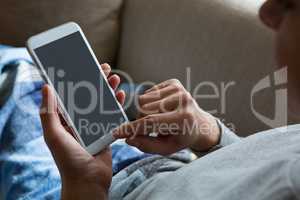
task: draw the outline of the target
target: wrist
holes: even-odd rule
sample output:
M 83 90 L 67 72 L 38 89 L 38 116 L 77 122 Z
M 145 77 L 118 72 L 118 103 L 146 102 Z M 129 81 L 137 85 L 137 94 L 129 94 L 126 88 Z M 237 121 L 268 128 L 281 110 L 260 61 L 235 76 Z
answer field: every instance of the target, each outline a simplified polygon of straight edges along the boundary
M 209 115 L 204 125 L 203 124 L 203 122 L 201 123 L 205 128 L 200 128 L 197 134 L 196 133 L 197 137 L 194 141 L 196 141 L 192 144 L 191 149 L 200 152 L 204 152 L 208 151 L 219 144 L 220 142 L 221 135 L 221 131 L 216 119 L 213 116 Z
M 80 200 L 84 199 L 97 200 L 104 200 L 108 199 L 108 189 L 105 188 L 98 184 L 92 183 L 78 183 L 80 182 L 64 183 L 64 181 L 62 185 L 61 198 L 63 200 Z

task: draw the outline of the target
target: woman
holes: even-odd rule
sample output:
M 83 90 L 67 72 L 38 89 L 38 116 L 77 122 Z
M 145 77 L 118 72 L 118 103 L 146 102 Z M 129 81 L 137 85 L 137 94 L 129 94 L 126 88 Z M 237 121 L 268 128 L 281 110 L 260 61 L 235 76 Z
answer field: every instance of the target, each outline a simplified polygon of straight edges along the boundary
M 141 118 L 134 122 L 124 125 L 114 132 L 116 138 L 126 138 L 128 143 L 146 152 L 167 155 L 186 148 L 191 148 L 199 152 L 209 151 L 215 147 L 228 146 L 205 156 L 175 171 L 166 167 L 156 171 L 137 185 L 131 185 L 129 192 L 123 194 L 122 198 L 135 199 L 233 199 L 297 199 L 300 195 L 300 178 L 298 177 L 300 166 L 299 154 L 300 150 L 300 126 L 294 126 L 278 130 L 272 130 L 267 133 L 261 133 L 242 140 L 229 131 L 210 115 L 201 110 L 192 98 L 177 80 L 168 80 L 147 91 L 139 98 L 142 109 Z M 56 102 L 52 91 L 46 86 L 43 90 L 44 98 L 43 107 L 48 107 L 50 112 L 41 115 L 46 141 L 54 157 L 60 172 L 62 180 L 62 199 L 106 199 L 109 193 L 112 198 L 116 191 L 113 181 L 110 191 L 111 175 L 111 159 L 109 149 L 95 157 L 88 155 L 68 133 L 60 123 L 56 110 Z M 267 0 L 260 10 L 261 20 L 276 33 L 276 59 L 280 67 L 288 66 L 289 86 L 289 106 L 297 116 L 300 108 L 300 82 L 299 77 L 300 53 L 300 0 Z M 134 178 L 134 173 L 127 174 L 124 178 L 125 181 Z M 163 125 L 177 125 L 174 131 L 170 130 L 169 126 L 159 127 Z M 148 135 L 154 131 L 160 133 L 156 138 Z M 113 178 L 117 179 L 123 175 L 122 171 Z M 187 127 L 195 127 L 188 130 Z M 179 163 L 171 163 L 175 165 Z

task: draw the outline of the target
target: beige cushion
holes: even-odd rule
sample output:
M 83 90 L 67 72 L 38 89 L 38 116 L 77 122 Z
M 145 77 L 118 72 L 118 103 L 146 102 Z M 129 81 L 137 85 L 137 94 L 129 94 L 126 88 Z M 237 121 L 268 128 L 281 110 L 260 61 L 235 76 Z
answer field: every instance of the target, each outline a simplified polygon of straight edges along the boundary
M 122 0 L 49 0 L 1 0 L 0 24 L 1 28 L 0 35 L 0 42 L 12 45 L 23 46 L 28 38 L 30 36 L 60 24 L 70 21 L 75 21 L 81 25 L 101 62 L 110 62 L 114 61 L 118 45 L 119 29 L 119 14 Z
M 272 33 L 265 28 L 259 21 L 257 17 L 258 8 L 263 1 L 245 0 L 163 0 L 127 0 L 124 6 L 122 26 L 123 25 L 118 64 L 119 68 L 129 73 L 136 82 L 153 81 L 158 82 L 173 78 L 179 78 L 186 86 L 186 68 L 191 67 L 191 89 L 195 88 L 201 82 L 208 81 L 218 88 L 221 97 L 211 99 L 207 98 L 198 99 L 199 104 L 206 110 L 215 111 L 216 116 L 221 117 L 227 123 L 233 123 L 240 135 L 244 135 L 268 128 L 270 126 L 257 117 L 251 110 L 250 101 L 250 94 L 256 83 L 274 70 L 273 58 Z M 267 90 L 256 95 L 254 103 L 255 110 L 267 117 L 272 118 L 274 110 L 274 103 L 273 90 Z M 201 89 L 200 94 L 216 94 L 211 85 Z M 223 82 L 227 86 L 231 81 L 235 84 L 227 89 L 226 97 L 221 95 Z

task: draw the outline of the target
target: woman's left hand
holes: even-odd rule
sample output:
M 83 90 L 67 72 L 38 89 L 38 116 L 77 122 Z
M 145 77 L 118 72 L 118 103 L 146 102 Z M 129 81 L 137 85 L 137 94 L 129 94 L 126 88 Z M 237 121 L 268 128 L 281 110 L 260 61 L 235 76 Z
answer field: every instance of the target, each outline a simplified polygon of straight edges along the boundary
M 41 109 L 41 119 L 43 127 L 45 140 L 54 158 L 60 173 L 62 181 L 62 199 L 70 199 L 74 200 L 79 199 L 106 199 L 110 185 L 112 176 L 112 161 L 110 149 L 108 148 L 95 156 L 90 155 L 73 137 L 66 127 L 64 127 L 57 111 L 57 101 L 53 91 L 47 84 L 43 89 L 43 101 Z M 108 82 L 115 91 L 120 82 L 120 78 L 116 75 L 110 75 L 111 68 L 105 63 L 102 67 L 105 74 L 108 78 Z M 117 91 L 116 96 L 119 102 L 122 104 L 124 103 L 125 95 L 124 91 Z

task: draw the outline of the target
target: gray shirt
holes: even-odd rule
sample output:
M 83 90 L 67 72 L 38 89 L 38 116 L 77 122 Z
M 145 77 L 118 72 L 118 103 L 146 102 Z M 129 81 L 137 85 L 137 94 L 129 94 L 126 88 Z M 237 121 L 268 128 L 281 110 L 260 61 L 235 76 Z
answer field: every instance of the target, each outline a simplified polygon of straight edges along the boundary
M 223 129 L 221 143 L 224 147 L 212 153 L 206 155 L 186 165 L 175 171 L 166 171 L 156 174 L 152 177 L 144 182 L 127 195 L 125 199 L 166 199 L 179 200 L 186 199 L 233 200 L 244 200 L 248 199 L 259 200 L 271 199 L 273 200 L 286 199 L 290 200 L 295 199 L 300 199 L 300 124 L 288 127 L 262 132 L 246 138 L 240 139 L 227 129 Z

